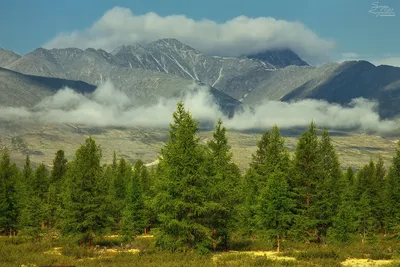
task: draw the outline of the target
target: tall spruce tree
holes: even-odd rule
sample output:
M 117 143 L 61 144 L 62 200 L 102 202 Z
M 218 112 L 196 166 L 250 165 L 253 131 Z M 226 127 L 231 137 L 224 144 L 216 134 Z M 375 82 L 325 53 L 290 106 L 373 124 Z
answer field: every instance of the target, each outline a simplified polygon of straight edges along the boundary
M 385 209 L 386 218 L 385 220 L 389 231 L 392 232 L 398 231 L 400 224 L 400 163 L 400 141 L 397 146 L 395 155 L 393 158 L 392 163 L 388 172 L 385 189 L 385 204 L 386 202 Z
M 186 111 L 182 102 L 178 102 L 176 110 L 173 115 L 174 121 L 170 126 L 169 135 L 169 139 L 165 146 L 161 151 L 158 182 L 157 188 L 158 194 L 155 202 L 160 223 L 160 234 L 156 243 L 162 248 L 172 250 L 191 249 L 204 250 L 211 243 L 210 236 L 210 231 L 207 227 L 207 209 L 205 208 L 207 199 L 208 179 L 204 175 L 206 166 L 204 164 L 205 161 L 204 150 L 199 147 L 199 138 L 197 137 L 198 123 L 192 117 L 190 113 Z
M 376 164 L 371 160 L 371 161 L 358 171 L 356 177 L 355 192 L 355 196 L 358 203 L 358 213 L 359 217 L 360 233 L 364 238 L 375 233 L 379 232 L 381 225 L 380 221 L 383 219 L 378 217 L 380 216 L 379 197 L 381 188 L 377 188 L 378 184 Z
M 267 160 L 267 147 L 270 141 L 271 133 L 268 131 L 263 134 L 261 138 L 257 143 L 257 148 L 256 152 L 252 156 L 252 162 L 250 163 L 250 167 L 247 171 L 244 178 L 244 190 L 245 200 L 243 205 L 241 214 L 244 228 L 250 235 L 256 232 L 258 228 L 258 224 L 256 218 L 258 196 L 260 195 L 262 189 L 266 187 L 267 181 L 267 171 L 264 165 Z
M 297 211 L 296 222 L 296 227 L 292 230 L 296 230 L 299 235 L 309 243 L 312 237 L 317 237 L 317 216 L 316 211 L 313 207 L 315 204 L 316 188 L 323 175 L 321 169 L 319 149 L 319 142 L 317 136 L 315 123 L 312 122 L 307 131 L 302 134 L 299 139 L 296 148 L 294 156 L 294 172 L 289 183 L 295 194 L 297 199 L 296 207 Z
M 278 127 L 274 126 L 271 132 L 270 141 L 266 148 L 267 151 L 263 168 L 267 170 L 266 175 L 267 184 L 261 191 L 261 193 L 258 197 L 256 217 L 259 229 L 265 231 L 275 238 L 276 240 L 277 251 L 279 252 L 281 245 L 281 239 L 287 235 L 291 227 L 294 217 L 294 207 L 295 203 L 292 194 L 289 189 L 288 180 L 290 173 L 290 163 L 289 154 L 284 144 L 284 139 L 282 138 Z
M 30 179 L 32 174 L 32 170 L 31 163 L 29 155 L 27 155 L 26 158 L 23 170 L 23 176 L 25 181 L 31 180 Z
M 226 128 L 222 126 L 222 121 L 220 118 L 217 122 L 213 135 L 213 139 L 208 142 L 208 146 L 210 150 L 210 172 L 209 174 L 211 183 L 209 193 L 209 201 L 213 203 L 208 208 L 211 215 L 210 220 L 211 227 L 213 230 L 213 248 L 215 249 L 217 244 L 216 240 L 221 236 L 224 250 L 227 250 L 228 243 L 231 231 L 229 230 L 233 227 L 235 218 L 237 218 L 237 206 L 241 200 L 240 191 L 240 171 L 236 164 L 232 162 L 232 155 L 226 134 Z
M 19 214 L 18 195 L 17 188 L 18 174 L 18 170 L 14 163 L 13 165 L 10 160 L 10 155 L 8 150 L 4 149 L 1 155 L 0 164 L 0 231 L 11 236 L 14 235 L 18 228 L 18 218 Z
M 58 150 L 55 155 L 55 157 L 53 160 L 53 165 L 50 176 L 50 184 L 54 184 L 58 187 L 60 183 L 64 177 L 67 170 L 67 167 L 68 161 L 65 156 L 65 152 L 62 150 Z
M 147 221 L 145 209 L 145 205 L 143 197 L 143 192 L 140 177 L 143 166 L 141 162 L 137 162 L 134 167 L 134 172 L 130 171 L 129 179 L 125 201 L 125 207 L 122 213 L 122 223 L 123 235 L 125 239 L 130 240 L 134 234 L 135 235 L 140 234 L 147 225 Z
M 27 181 L 27 199 L 21 213 L 21 225 L 23 229 L 25 234 L 35 239 L 40 237 L 40 236 L 45 230 L 46 226 L 48 226 L 49 218 L 48 194 L 49 192 L 49 172 L 46 166 L 42 162 L 34 171 L 31 180 Z
M 316 180 L 314 205 L 312 207 L 312 212 L 315 216 L 317 220 L 317 242 L 321 242 L 326 235 L 328 230 L 332 225 L 332 220 L 336 214 L 341 198 L 341 180 L 342 174 L 337 154 L 332 144 L 328 131 L 324 129 L 319 146 L 319 151 L 321 175 L 317 181 Z
M 102 169 L 100 162 L 102 155 L 100 147 L 96 145 L 95 141 L 90 136 L 81 147 L 75 152 L 75 158 L 71 163 L 66 175 L 65 192 L 63 196 L 64 216 L 62 224 L 62 229 L 65 234 L 71 234 L 79 237 L 82 245 L 88 240 L 91 247 L 93 238 L 104 233 L 109 220 L 107 212 L 106 192 L 107 194 L 107 184 L 102 173 Z
M 354 198 L 353 175 L 353 170 L 350 168 L 348 168 L 346 174 L 343 178 L 344 181 L 340 184 L 344 187 L 343 188 L 341 195 L 340 205 L 338 206 L 337 213 L 333 216 L 332 221 L 332 225 L 328 231 L 330 237 L 337 242 L 341 243 L 351 241 L 351 235 L 355 233 L 357 229 L 357 216 L 356 203 Z
M 61 193 L 62 187 L 67 169 L 68 161 L 65 156 L 65 152 L 62 150 L 58 150 L 55 154 L 53 161 L 53 165 L 50 174 L 49 186 L 47 195 L 48 217 L 48 227 L 51 229 L 56 227 L 58 219 L 60 213 L 62 213 L 61 206 Z

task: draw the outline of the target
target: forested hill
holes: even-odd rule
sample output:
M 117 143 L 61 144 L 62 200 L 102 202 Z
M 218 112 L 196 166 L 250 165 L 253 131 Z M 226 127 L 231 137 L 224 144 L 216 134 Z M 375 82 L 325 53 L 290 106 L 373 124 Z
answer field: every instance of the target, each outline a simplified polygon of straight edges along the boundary
M 2 234 L 27 237 L 37 240 L 47 236 L 73 237 L 81 244 L 91 246 L 93 241 L 107 234 L 116 234 L 123 237 L 124 242 L 128 242 L 142 232 L 151 232 L 157 227 L 156 244 L 161 250 L 178 251 L 194 250 L 201 253 L 218 249 L 229 249 L 233 234 L 238 233 L 249 237 L 265 233 L 275 242 L 275 246 L 279 251 L 282 240 L 323 243 L 330 242 L 345 243 L 358 235 L 364 243 L 368 238 L 383 234 L 398 234 L 400 217 L 400 150 L 399 148 L 387 173 L 381 160 L 369 162 L 355 174 L 351 168 L 343 172 L 327 131 L 317 137 L 315 124 L 311 123 L 308 129 L 299 137 L 294 155 L 290 156 L 277 126 L 264 133 L 257 144 L 258 148 L 246 173 L 241 173 L 238 167 L 233 163 L 226 131 L 221 120 L 216 124 L 213 138 L 205 145 L 197 138 L 198 124 L 180 102 L 173 116 L 174 120 L 170 127 L 168 140 L 161 152 L 160 164 L 154 168 L 147 169 L 140 160 L 132 166 L 115 154 L 113 162 L 105 165 L 100 164 L 102 154 L 101 149 L 92 138 L 88 138 L 76 151 L 74 159 L 68 162 L 62 150 L 57 151 L 51 169 L 42 164 L 32 170 L 28 156 L 24 168 L 19 169 L 11 162 L 7 149 L 2 151 L 0 163 L 0 230 Z

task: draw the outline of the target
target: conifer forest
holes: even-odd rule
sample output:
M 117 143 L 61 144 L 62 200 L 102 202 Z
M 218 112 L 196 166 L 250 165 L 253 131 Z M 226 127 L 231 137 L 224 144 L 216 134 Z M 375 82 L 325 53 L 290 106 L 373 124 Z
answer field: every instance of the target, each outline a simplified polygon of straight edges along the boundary
M 19 169 L 10 159 L 10 153 L 6 148 L 1 152 L 0 167 L 0 228 L 1 234 L 0 253 L 2 266 L 14 266 L 20 260 L 19 266 L 34 266 L 65 264 L 80 266 L 175 266 L 337 266 L 347 258 L 394 259 L 400 255 L 399 235 L 400 231 L 400 146 L 396 151 L 391 166 L 384 166 L 382 159 L 368 162 L 358 170 L 342 169 L 328 130 L 318 131 L 313 121 L 299 137 L 294 153 L 290 154 L 277 125 L 264 133 L 258 143 L 249 168 L 243 173 L 233 161 L 225 128 L 221 119 L 216 123 L 212 139 L 203 144 L 198 137 L 199 124 L 179 101 L 169 129 L 169 139 L 160 152 L 159 164 L 147 168 L 140 159 L 132 165 L 115 152 L 112 163 L 102 164 L 102 148 L 90 136 L 76 151 L 73 160 L 67 160 L 63 150 L 55 151 L 52 167 L 41 164 L 33 169 L 28 155 L 24 167 Z M 270 256 L 246 257 L 232 256 L 226 260 L 210 260 L 216 255 L 228 255 L 230 251 L 251 251 L 271 251 L 283 258 L 280 262 Z M 98 252 L 111 247 L 121 251 L 116 257 L 100 257 Z M 61 256 L 42 253 L 56 247 L 62 247 Z M 129 249 L 138 249 L 138 253 L 126 257 L 122 252 Z M 87 258 L 96 259 L 91 262 Z

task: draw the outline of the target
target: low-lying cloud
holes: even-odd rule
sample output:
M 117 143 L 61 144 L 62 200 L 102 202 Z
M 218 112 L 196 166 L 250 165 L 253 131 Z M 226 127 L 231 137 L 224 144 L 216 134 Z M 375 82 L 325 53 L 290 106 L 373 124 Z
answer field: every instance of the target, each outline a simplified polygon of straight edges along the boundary
M 182 99 L 185 105 L 197 120 L 202 122 L 215 123 L 218 118 L 222 118 L 226 127 L 232 130 L 248 130 L 252 129 L 265 130 L 276 124 L 283 129 L 308 126 L 313 119 L 318 127 L 326 127 L 336 129 L 357 129 L 362 131 L 387 133 L 397 130 L 395 122 L 387 120 L 381 120 L 376 111 L 378 106 L 375 102 L 363 99 L 355 99 L 347 107 L 316 100 L 306 100 L 290 103 L 275 101 L 267 101 L 262 104 L 251 109 L 247 108 L 230 118 L 225 116 L 208 92 L 208 88 L 202 86 L 201 90 L 194 91 L 190 90 Z M 36 121 L 44 123 L 65 123 L 101 127 L 156 127 L 167 128 L 172 121 L 172 114 L 175 110 L 179 98 L 167 99 L 161 99 L 156 103 L 149 106 L 139 105 L 132 105 L 133 101 L 123 92 L 115 88 L 111 82 L 107 81 L 99 86 L 93 94 L 89 95 L 78 94 L 72 88 L 65 88 L 59 91 L 54 95 L 46 98 L 32 108 L 0 107 L 0 120 L 22 120 Z
M 103 49 L 110 52 L 118 46 L 137 43 L 144 44 L 163 38 L 175 38 L 203 52 L 214 55 L 227 56 L 236 56 L 253 53 L 272 48 L 290 48 L 311 64 L 317 64 L 328 61 L 334 45 L 332 41 L 321 38 L 315 33 L 300 22 L 294 22 L 267 17 L 250 18 L 245 16 L 239 16 L 223 23 L 218 23 L 211 20 L 194 20 L 182 15 L 172 15 L 163 17 L 152 12 L 142 15 L 135 15 L 129 8 L 114 7 L 108 11 L 88 29 L 66 33 L 61 33 L 43 46 L 47 48 L 65 48 L 70 47 Z

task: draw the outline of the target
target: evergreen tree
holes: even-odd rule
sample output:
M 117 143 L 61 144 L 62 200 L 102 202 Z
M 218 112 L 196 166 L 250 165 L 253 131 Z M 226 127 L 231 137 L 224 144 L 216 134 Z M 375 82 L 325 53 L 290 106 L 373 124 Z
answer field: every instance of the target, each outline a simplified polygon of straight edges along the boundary
M 107 184 L 102 173 L 100 162 L 102 155 L 100 147 L 96 145 L 95 141 L 90 136 L 81 147 L 75 152 L 75 158 L 71 164 L 71 169 L 69 167 L 66 175 L 65 192 L 63 196 L 64 216 L 62 224 L 62 229 L 65 234 L 71 234 L 79 237 L 83 246 L 87 240 L 91 247 L 94 236 L 104 234 L 109 220 L 107 212 L 106 192 L 107 194 Z
M 320 242 L 322 237 L 326 236 L 328 230 L 332 225 L 332 220 L 337 212 L 338 205 L 340 204 L 341 193 L 342 187 L 341 189 L 342 174 L 337 154 L 331 142 L 328 131 L 324 129 L 321 140 L 319 143 L 319 153 L 321 168 L 321 175 L 316 182 L 316 192 L 314 202 L 311 213 L 315 214 L 317 221 L 317 233 L 318 237 L 317 241 Z
M 377 163 L 376 162 L 375 179 L 375 186 L 375 191 L 376 199 L 374 199 L 374 204 L 376 207 L 374 210 L 375 216 L 378 222 L 379 226 L 379 230 L 382 234 L 384 232 L 386 228 L 385 221 L 385 213 L 386 215 L 385 206 L 385 190 L 386 182 L 385 184 L 386 171 L 382 157 L 379 157 Z
M 265 148 L 266 152 L 264 158 L 264 163 L 261 168 L 265 170 L 265 178 L 267 182 L 266 186 L 261 191 L 260 195 L 258 196 L 256 217 L 259 229 L 264 230 L 275 238 L 277 242 L 277 250 L 280 251 L 281 238 L 286 236 L 291 226 L 294 216 L 293 212 L 294 204 L 293 196 L 289 189 L 288 180 L 290 173 L 290 163 L 289 154 L 284 144 L 284 139 L 282 138 L 278 127 L 274 126 L 271 131 L 269 142 Z
M 208 146 L 210 150 L 210 171 L 209 175 L 211 180 L 209 201 L 213 204 L 208 207 L 211 216 L 209 217 L 211 226 L 213 230 L 213 248 L 216 249 L 216 240 L 221 236 L 225 251 L 227 250 L 228 242 L 230 234 L 230 230 L 233 226 L 234 221 L 237 216 L 237 206 L 240 201 L 240 171 L 236 164 L 232 162 L 232 156 L 226 135 L 226 128 L 222 126 L 222 121 L 220 118 L 215 126 L 215 130 L 213 134 L 213 139 L 208 142 Z
M 43 233 L 48 222 L 49 218 L 48 196 L 49 184 L 49 172 L 46 166 L 42 162 L 35 170 L 30 181 L 27 181 L 27 188 L 26 195 L 27 199 L 23 208 L 21 212 L 21 225 L 26 235 L 30 236 L 36 239 Z
M 345 183 L 343 184 L 346 184 L 351 187 L 353 187 L 355 178 L 355 175 L 353 169 L 350 167 L 348 167 L 345 174 Z
M 305 238 L 307 243 L 310 243 L 310 238 L 317 235 L 317 211 L 312 207 L 315 205 L 316 187 L 322 176 L 320 160 L 319 145 L 316 132 L 316 126 L 314 122 L 312 122 L 307 131 L 302 134 L 299 139 L 296 148 L 294 156 L 294 171 L 293 176 L 289 183 L 297 198 L 296 205 L 297 212 L 296 221 L 296 226 L 293 230 L 299 233 L 301 237 Z
M 400 220 L 400 141 L 397 147 L 395 156 L 393 158 L 387 177 L 385 195 L 385 201 L 386 205 L 385 206 L 386 222 L 388 229 L 392 232 L 398 229 L 399 224 Z
M 145 208 L 144 209 L 145 211 L 146 225 L 144 229 L 144 235 L 149 231 L 156 220 L 156 215 L 152 205 L 152 200 L 155 196 L 154 194 L 152 176 L 148 169 L 144 164 L 142 160 L 135 161 L 134 169 L 139 177 L 142 193 Z
M 160 234 L 156 243 L 163 248 L 171 250 L 189 249 L 193 248 L 201 251 L 206 249 L 210 241 L 210 231 L 206 225 L 207 211 L 205 207 L 207 199 L 208 179 L 204 175 L 206 166 L 204 164 L 205 160 L 204 151 L 199 145 L 199 139 L 196 134 L 198 130 L 198 123 L 194 120 L 189 112 L 185 111 L 183 103 L 179 102 L 176 110 L 173 115 L 174 121 L 170 126 L 169 135 L 169 140 L 165 146 L 161 151 L 160 166 L 157 189 L 158 193 L 156 198 L 155 205 L 160 223 Z
M 18 199 L 17 184 L 18 174 L 18 170 L 15 164 L 11 164 L 9 152 L 6 148 L 2 153 L 0 161 L 0 231 L 11 236 L 15 233 L 18 228 L 18 218 L 19 214 Z
M 358 209 L 357 211 L 358 219 L 357 223 L 358 227 L 358 231 L 359 233 L 362 237 L 362 243 L 364 243 L 367 237 L 371 235 L 375 232 L 377 227 L 377 223 L 373 215 L 373 210 L 371 206 L 371 202 L 368 195 L 367 191 L 361 195 L 359 202 L 358 200 Z
M 61 192 L 62 186 L 64 181 L 68 166 L 68 161 L 65 157 L 65 154 L 63 150 L 58 150 L 55 155 L 53 161 L 53 165 L 51 170 L 50 177 L 48 192 L 47 196 L 48 214 L 48 225 L 50 229 L 56 227 L 58 217 L 59 217 L 62 212 L 61 207 Z
M 131 173 L 128 185 L 126 199 L 126 203 L 125 207 L 123 211 L 122 223 L 123 235 L 127 240 L 131 239 L 132 235 L 140 234 L 147 225 L 147 220 L 146 216 L 145 207 L 140 179 L 141 172 L 142 166 L 143 168 L 142 162 L 137 162 L 135 165 L 133 174 Z
M 58 183 L 64 178 L 67 168 L 68 161 L 65 157 L 65 154 L 63 150 L 58 150 L 56 153 L 55 157 L 53 160 L 53 166 L 51 172 L 50 179 L 50 183 L 53 184 L 57 185 L 57 188 L 60 184 Z
M 379 185 L 377 177 L 377 167 L 372 160 L 357 172 L 355 192 L 358 203 L 359 220 L 362 234 L 371 234 L 380 231 L 383 223 L 383 218 L 380 218 L 382 211 L 379 206 L 381 201 L 380 200 L 380 188 L 378 188 Z M 366 220 L 369 222 L 364 222 Z M 368 209 L 365 207 L 368 206 Z
M 252 156 L 252 161 L 248 170 L 244 178 L 244 189 L 245 201 L 242 210 L 243 227 L 252 235 L 258 228 L 258 224 L 256 218 L 258 196 L 260 195 L 262 189 L 266 187 L 267 180 L 266 179 L 267 175 L 265 165 L 267 155 L 267 147 L 270 141 L 271 133 L 267 131 L 263 134 L 261 138 L 257 143 L 257 148 L 256 152 Z
M 25 165 L 24 163 L 23 176 L 25 181 L 27 181 L 31 178 L 32 172 L 32 170 L 30 158 L 28 154 L 26 157 Z
M 351 239 L 351 234 L 355 233 L 357 229 L 357 217 L 356 204 L 354 200 L 354 189 L 352 185 L 353 181 L 351 177 L 353 176 L 353 170 L 350 168 L 348 168 L 342 184 L 344 186 L 342 192 L 340 204 L 338 208 L 337 213 L 332 220 L 332 227 L 328 230 L 331 237 L 336 241 L 341 243 L 343 242 L 347 242 Z

